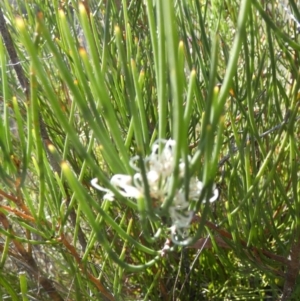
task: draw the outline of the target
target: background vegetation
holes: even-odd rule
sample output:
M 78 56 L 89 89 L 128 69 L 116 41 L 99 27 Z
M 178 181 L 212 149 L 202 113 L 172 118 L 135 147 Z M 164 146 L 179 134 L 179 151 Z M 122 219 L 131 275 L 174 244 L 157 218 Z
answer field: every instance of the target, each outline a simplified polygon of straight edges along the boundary
M 298 300 L 300 295 L 299 273 L 300 263 L 299 133 L 299 32 L 300 8 L 294 0 L 288 2 L 247 0 L 239 1 L 216 0 L 212 1 L 158 1 L 152 0 L 92 1 L 11 1 L 5 0 L 1 2 L 0 27 L 1 92 L 0 153 L 0 300 L 280 300 Z M 146 158 L 155 140 L 169 137 L 176 141 L 175 159 L 192 157 L 186 174 L 202 179 L 207 196 L 213 183 L 217 184 L 220 195 L 216 203 L 190 203 L 195 212 L 188 238 L 171 242 L 170 222 L 166 212 L 172 204 L 172 198 L 162 205 L 146 197 L 147 215 L 135 200 L 118 196 L 113 203 L 103 199 L 103 194 L 90 185 L 92 178 L 98 178 L 101 186 L 111 188 L 109 180 L 113 174 L 133 174 L 129 159 L 136 155 Z M 173 190 L 180 184 L 176 171 L 173 177 Z

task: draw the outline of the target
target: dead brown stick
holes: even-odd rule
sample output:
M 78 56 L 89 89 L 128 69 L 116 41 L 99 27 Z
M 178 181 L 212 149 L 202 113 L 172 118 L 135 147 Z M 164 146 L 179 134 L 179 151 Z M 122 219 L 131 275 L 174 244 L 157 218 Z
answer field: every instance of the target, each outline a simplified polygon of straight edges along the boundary
M 21 242 L 20 242 L 16 239 L 12 238 L 12 241 L 16 249 L 20 255 L 22 259 L 23 260 L 24 260 L 26 265 L 30 266 L 31 275 L 33 275 L 34 279 L 42 286 L 47 293 L 52 299 L 54 301 L 62 301 L 64 300 L 57 291 L 52 282 L 46 277 L 41 273 L 39 268 L 31 253 L 26 250 Z M 0 222 L 5 230 L 10 232 L 12 236 L 16 236 L 5 214 L 1 212 L 0 213 Z

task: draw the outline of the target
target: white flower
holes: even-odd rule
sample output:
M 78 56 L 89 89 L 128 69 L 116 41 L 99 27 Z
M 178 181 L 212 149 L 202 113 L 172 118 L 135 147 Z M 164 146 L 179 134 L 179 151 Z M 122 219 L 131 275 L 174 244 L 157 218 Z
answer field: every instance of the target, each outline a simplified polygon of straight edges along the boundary
M 194 177 L 190 179 L 189 192 L 189 198 L 196 201 L 200 199 L 199 198 L 203 188 L 203 183 L 196 178 Z M 209 200 L 210 203 L 214 202 L 218 199 L 219 195 L 219 192 L 214 183 L 213 186 L 213 195 Z M 207 202 L 204 199 L 203 203 Z
M 149 193 L 151 198 L 163 204 L 168 197 L 171 183 L 171 177 L 174 171 L 175 166 L 174 153 L 174 148 L 177 143 L 173 140 L 157 140 L 152 147 L 151 154 L 143 160 L 145 167 L 145 173 L 149 189 Z M 173 236 L 176 232 L 183 234 L 190 224 L 195 212 L 189 210 L 190 200 L 199 201 L 201 193 L 203 189 L 203 183 L 195 177 L 191 177 L 189 184 L 189 194 L 187 199 L 185 187 L 179 187 L 174 196 L 172 204 L 169 208 L 169 213 L 172 223 L 171 231 Z M 130 161 L 131 166 L 136 172 L 133 176 L 117 174 L 112 177 L 110 181 L 111 185 L 124 197 L 138 199 L 145 196 L 145 184 L 139 167 L 138 166 L 139 157 L 135 156 Z M 104 198 L 110 200 L 114 200 L 114 194 L 111 190 L 104 188 L 97 184 L 97 179 L 92 179 L 91 184 L 98 190 L 106 192 Z M 185 175 L 186 164 L 180 159 L 179 166 L 179 176 L 182 180 Z M 211 199 L 210 197 L 209 202 L 213 202 L 217 200 L 219 193 L 214 184 Z M 192 159 L 188 156 L 188 162 Z
M 111 183 L 118 191 L 122 196 L 127 197 L 139 198 L 143 195 L 142 194 L 136 187 L 132 186 L 132 180 L 131 176 L 126 175 L 116 174 L 111 179 Z M 94 178 L 91 182 L 92 186 L 97 189 L 106 193 L 103 198 L 112 201 L 114 200 L 114 194 L 111 190 L 107 189 L 104 188 L 97 184 L 97 178 Z
M 189 204 L 188 200 L 186 200 L 184 191 L 180 192 L 177 192 L 174 197 L 173 201 L 173 205 L 169 209 L 170 216 L 172 220 L 172 225 L 176 227 L 176 229 L 181 229 L 181 228 L 185 229 L 185 228 L 189 227 L 191 221 L 194 214 L 194 212 L 188 210 L 190 204 Z

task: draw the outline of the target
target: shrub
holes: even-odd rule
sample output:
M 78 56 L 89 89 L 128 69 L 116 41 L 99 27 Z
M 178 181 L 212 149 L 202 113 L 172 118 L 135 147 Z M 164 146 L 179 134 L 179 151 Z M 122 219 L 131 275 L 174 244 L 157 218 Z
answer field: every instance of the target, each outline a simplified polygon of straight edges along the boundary
M 299 262 L 299 144 L 299 27 L 300 12 L 293 0 L 288 4 L 256 1 L 244 0 L 240 4 L 230 1 L 53 1 L 3 1 L 0 14 L 1 104 L 0 141 L 0 250 L 0 293 L 2 299 L 21 300 L 273 300 L 288 300 L 299 296 L 298 280 Z

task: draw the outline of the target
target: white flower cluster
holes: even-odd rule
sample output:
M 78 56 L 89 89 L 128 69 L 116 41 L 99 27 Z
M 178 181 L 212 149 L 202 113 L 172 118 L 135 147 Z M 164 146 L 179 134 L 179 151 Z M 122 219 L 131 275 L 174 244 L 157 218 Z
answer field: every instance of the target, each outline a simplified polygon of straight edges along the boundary
M 174 171 L 175 164 L 174 157 L 174 148 L 176 141 L 171 140 L 158 140 L 153 144 L 151 154 L 144 159 L 147 180 L 151 199 L 163 203 L 166 199 L 170 190 L 171 181 L 171 177 Z M 190 200 L 198 201 L 204 184 L 195 177 L 191 177 L 189 184 L 189 196 L 186 200 L 186 192 L 184 187 L 179 188 L 175 193 L 172 204 L 169 209 L 169 214 L 172 221 L 172 233 L 186 229 L 190 225 L 194 212 L 189 210 Z M 139 158 L 133 157 L 130 163 L 136 172 L 133 176 L 117 174 L 112 177 L 110 182 L 118 191 L 122 196 L 137 199 L 143 197 L 145 192 L 143 178 L 140 170 L 137 166 L 136 162 Z M 110 200 L 114 200 L 114 193 L 110 190 L 102 187 L 97 184 L 96 178 L 90 182 L 97 189 L 106 192 L 104 199 Z M 179 167 L 179 177 L 183 179 L 185 172 L 185 163 L 180 160 Z M 208 202 L 213 202 L 217 200 L 219 193 L 214 184 L 212 195 Z M 163 146 L 160 152 L 160 145 Z

